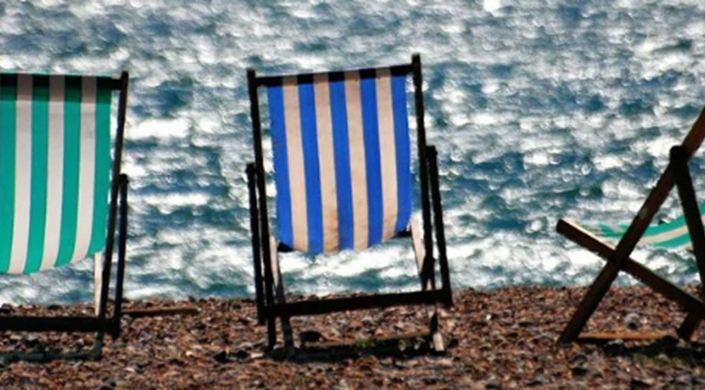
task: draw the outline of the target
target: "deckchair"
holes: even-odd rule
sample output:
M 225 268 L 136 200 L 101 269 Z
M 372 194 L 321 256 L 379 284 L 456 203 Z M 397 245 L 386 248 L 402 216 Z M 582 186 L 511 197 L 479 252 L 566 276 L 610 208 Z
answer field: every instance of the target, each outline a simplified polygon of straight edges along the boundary
M 72 75 L 52 75 L 1 72 L 0 77 L 0 212 L 0 274 L 30 274 L 69 264 L 90 257 L 94 257 L 96 310 L 95 316 L 0 316 L 0 331 L 57 332 L 97 332 L 92 354 L 94 358 L 101 358 L 104 332 L 115 338 L 119 335 L 125 261 L 125 250 L 127 230 L 127 199 L 128 177 L 120 172 L 124 133 L 127 93 L 129 77 L 125 71 L 119 78 Z M 117 269 L 114 304 L 111 317 L 107 308 L 113 251 L 117 238 Z M 115 90 L 119 93 L 115 142 L 111 141 L 112 100 Z M 118 234 L 115 229 L 119 218 Z
M 702 298 L 692 295 L 631 258 L 631 254 L 638 242 L 644 237 L 645 242 L 666 247 L 691 246 L 698 267 L 701 283 L 705 280 L 705 239 L 701 211 L 698 206 L 688 165 L 690 159 L 701 145 L 705 136 L 705 110 L 703 110 L 681 145 L 675 146 L 670 150 L 669 164 L 633 220 L 630 225 L 615 228 L 604 225 L 598 229 L 601 233 L 621 238 L 615 246 L 573 222 L 561 218 L 557 225 L 557 231 L 576 243 L 597 254 L 608 262 L 592 284 L 559 338 L 559 342 L 569 342 L 581 339 L 593 339 L 592 335 L 580 334 L 620 271 L 624 271 L 668 299 L 678 303 L 687 313 L 687 317 L 677 331 L 679 337 L 690 341 L 697 326 L 705 316 L 705 303 Z M 681 202 L 684 217 L 666 224 L 649 226 L 653 218 L 675 185 Z
M 290 317 L 405 305 L 453 305 L 446 251 L 438 176 L 436 148 L 426 144 L 420 55 L 413 55 L 411 64 L 379 68 L 284 76 L 257 77 L 254 68 L 247 71 L 254 142 L 255 161 L 246 167 L 249 187 L 256 299 L 260 324 L 268 326 L 268 348 L 276 345 L 275 319 L 281 319 L 286 350 L 293 351 L 293 337 L 289 323 Z M 412 236 L 421 284 L 419 291 L 379 294 L 370 294 L 348 298 L 331 298 L 312 301 L 286 302 L 279 266 L 279 254 L 291 251 L 313 254 L 338 252 L 344 250 L 361 251 L 392 238 Z M 260 87 L 266 89 L 269 109 L 269 130 L 272 138 L 277 224 L 276 234 L 270 229 L 266 193 L 261 119 L 258 91 Z M 412 194 L 411 149 L 407 101 L 407 78 L 413 74 L 414 97 L 417 131 L 417 146 L 423 233 L 412 221 Z M 441 349 L 437 317 L 430 315 L 430 332 L 436 349 Z M 437 287 L 434 252 L 435 243 L 442 286 Z

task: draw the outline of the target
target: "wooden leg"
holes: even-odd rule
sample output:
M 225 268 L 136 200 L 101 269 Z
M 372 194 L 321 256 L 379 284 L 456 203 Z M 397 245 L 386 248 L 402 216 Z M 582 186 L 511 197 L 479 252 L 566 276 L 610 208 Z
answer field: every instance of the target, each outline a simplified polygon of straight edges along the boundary
M 440 353 L 445 351 L 445 345 L 442 334 L 440 330 L 440 327 L 438 315 L 438 305 L 436 304 L 433 309 L 433 311 L 429 313 L 430 323 L 430 331 L 431 343 L 434 351 Z
M 608 291 L 609 287 L 616 277 L 619 271 L 619 267 L 613 263 L 607 263 L 595 280 L 579 305 L 576 311 L 559 338 L 559 342 L 564 343 L 574 341 L 578 338 L 580 333 Z
M 446 250 L 446 243 L 443 216 L 438 170 L 437 153 L 435 146 L 429 146 L 428 151 L 429 171 L 430 185 L 434 219 L 434 225 L 436 236 L 436 246 L 438 250 L 438 256 L 441 280 L 445 298 L 444 306 L 449 307 L 453 305 L 452 293 L 450 279 L 450 274 Z
M 111 332 L 113 339 L 119 338 L 120 332 L 122 311 L 124 284 L 126 261 L 126 254 L 128 230 L 128 194 L 129 180 L 127 175 L 123 174 L 121 176 L 120 197 L 121 199 L 119 212 L 120 214 L 118 250 L 117 257 L 118 257 L 115 293 L 115 301 L 113 315 L 113 324 Z
M 273 350 L 276 345 L 276 316 L 267 316 L 266 321 L 267 325 L 268 339 L 267 350 Z
M 686 221 L 694 253 L 700 276 L 701 282 L 705 281 L 705 233 L 699 208 L 688 165 L 687 156 L 685 150 L 681 147 L 675 147 L 671 149 L 671 164 L 674 168 L 674 172 L 679 196 Z
M 255 299 L 257 310 L 257 314 L 258 324 L 262 326 L 265 322 L 264 313 L 264 301 L 263 282 L 262 269 L 260 231 L 260 225 L 256 184 L 255 167 L 254 162 L 247 165 L 246 171 L 248 187 L 250 215 L 250 224 L 252 244 L 254 273 L 255 295 Z
M 417 262 L 417 269 L 422 286 L 422 291 L 428 291 L 432 290 L 432 285 L 425 272 L 424 262 L 425 258 L 424 247 L 421 242 L 421 233 L 417 221 L 412 218 L 410 225 L 411 234 L 415 255 Z M 439 325 L 438 316 L 438 305 L 434 304 L 432 309 L 427 309 L 427 312 L 429 320 L 429 333 L 433 349 L 437 352 L 445 352 L 445 347 Z
M 674 168 L 674 172 L 676 180 L 677 189 L 686 221 L 692 246 L 699 272 L 701 284 L 705 281 L 705 230 L 703 226 L 699 208 L 688 165 L 688 160 L 686 151 L 680 145 L 672 148 L 670 152 L 671 164 Z M 701 315 L 690 314 L 678 330 L 678 335 L 682 338 L 690 341 L 702 318 L 705 313 Z M 705 297 L 705 288 L 701 293 L 701 298 Z
M 271 257 L 271 263 L 276 299 L 278 304 L 282 305 L 282 309 L 280 316 L 285 346 L 288 355 L 292 356 L 295 350 L 293 334 L 290 322 L 290 318 L 286 309 L 286 301 L 281 273 L 279 267 L 278 257 L 276 249 L 273 249 Z M 276 248 L 276 243 L 274 238 L 270 238 L 270 248 Z
M 678 336 L 683 339 L 687 341 L 692 342 L 694 333 L 703 318 L 695 315 L 691 313 L 686 318 L 677 331 Z

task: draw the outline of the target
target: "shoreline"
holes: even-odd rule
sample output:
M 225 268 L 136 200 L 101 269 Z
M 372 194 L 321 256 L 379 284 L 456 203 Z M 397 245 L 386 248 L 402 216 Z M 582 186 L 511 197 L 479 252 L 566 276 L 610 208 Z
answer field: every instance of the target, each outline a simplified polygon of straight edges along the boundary
M 123 316 L 121 336 L 116 341 L 107 336 L 101 361 L 55 360 L 41 363 L 0 360 L 0 382 L 6 388 L 137 389 L 325 388 L 348 389 L 394 388 L 462 389 L 551 388 L 705 388 L 705 342 L 686 343 L 671 336 L 651 341 L 616 341 L 600 344 L 556 344 L 557 338 L 587 288 L 504 287 L 491 290 L 470 289 L 454 292 L 455 307 L 440 312 L 440 326 L 449 347 L 443 355 L 428 351 L 420 339 L 380 343 L 381 338 L 428 331 L 426 312 L 419 307 L 402 307 L 296 318 L 291 319 L 295 337 L 298 341 L 303 331 L 316 334 L 322 343 L 301 350 L 291 359 L 284 359 L 281 339 L 273 352 L 265 354 L 266 328 L 256 324 L 256 310 L 253 300 L 212 298 L 183 301 L 151 300 L 126 302 L 125 310 L 138 310 L 195 306 L 199 312 L 161 316 Z M 677 306 L 643 287 L 613 287 L 586 327 L 590 332 L 627 332 L 634 328 L 641 332 L 674 332 L 685 317 Z M 2 337 L 2 352 L 49 350 L 73 351 L 91 350 L 94 334 L 22 334 L 7 332 Z M 5 307 L 4 311 L 34 315 L 88 314 L 92 310 L 89 304 Z M 705 327 L 701 326 L 694 336 L 705 339 Z M 692 286 L 685 289 L 694 294 L 697 288 Z

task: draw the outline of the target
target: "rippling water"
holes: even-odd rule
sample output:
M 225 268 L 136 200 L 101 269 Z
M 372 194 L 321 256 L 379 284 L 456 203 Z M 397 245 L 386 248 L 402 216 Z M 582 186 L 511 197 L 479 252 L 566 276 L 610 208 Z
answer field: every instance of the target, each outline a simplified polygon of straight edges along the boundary
M 668 149 L 683 138 L 705 103 L 705 3 L 698 0 L 580 1 L 568 6 L 559 0 L 408 1 L 257 1 L 119 0 L 77 1 L 36 0 L 0 3 L 0 65 L 3 69 L 99 73 L 130 70 L 132 81 L 129 102 L 125 170 L 131 177 L 129 259 L 125 292 L 129 298 L 252 295 L 247 192 L 242 169 L 253 158 L 244 69 L 254 65 L 262 74 L 407 63 L 412 52 L 420 52 L 424 63 L 426 118 L 430 141 L 439 147 L 442 187 L 453 285 L 486 288 L 519 284 L 573 285 L 589 283 L 595 276 L 601 260 L 554 233 L 554 224 L 562 215 L 581 220 L 629 220 L 667 163 Z M 359 256 L 309 258 L 290 254 L 282 261 L 289 291 L 301 293 L 416 288 L 415 267 L 408 243 L 400 240 Z M 0 300 L 16 303 L 90 300 L 91 265 L 89 260 L 71 267 L 23 278 L 0 278 Z M 696 283 L 696 267 L 689 253 L 639 248 L 635 256 L 681 283 Z M 678 201 L 670 198 L 659 219 L 678 216 Z M 698 190 L 703 188 L 704 163 L 697 158 L 693 164 Z M 620 283 L 634 282 L 622 276 Z

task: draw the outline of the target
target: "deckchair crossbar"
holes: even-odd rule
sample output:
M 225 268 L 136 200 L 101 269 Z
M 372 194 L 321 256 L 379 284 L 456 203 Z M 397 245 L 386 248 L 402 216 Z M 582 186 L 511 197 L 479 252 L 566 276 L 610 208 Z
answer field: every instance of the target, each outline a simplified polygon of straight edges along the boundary
M 290 317 L 295 316 L 318 315 L 344 311 L 349 311 L 364 310 L 374 308 L 383 308 L 399 306 L 409 306 L 426 304 L 431 305 L 437 303 L 445 303 L 445 298 L 443 290 L 437 290 L 433 291 L 413 292 L 402 293 L 380 294 L 342 298 L 325 299 L 312 301 L 289 302 L 284 305 L 275 304 L 266 308 L 265 311 L 270 315 L 285 313 Z
M 101 320 L 96 317 L 86 317 L 77 316 L 55 317 L 21 316 L 14 316 L 10 317 L 0 317 L 0 331 L 17 331 L 40 332 L 75 332 L 86 333 L 102 331 L 113 333 L 118 326 L 116 320 L 110 319 Z
M 18 78 L 22 76 L 30 76 L 32 79 L 34 84 L 38 86 L 48 86 L 52 77 L 56 77 L 59 75 L 43 74 L 11 73 L 3 71 L 2 76 L 0 79 L 0 87 L 7 87 L 17 85 Z M 98 88 L 105 88 L 120 92 L 123 83 L 122 76 L 95 76 Z M 87 76 L 83 75 L 61 75 L 60 77 L 64 78 L 67 87 L 80 87 L 82 80 Z
M 306 73 L 291 75 L 270 75 L 257 77 L 255 81 L 257 87 L 262 86 L 270 86 L 279 85 L 284 78 L 295 77 L 302 81 L 311 80 L 320 75 L 327 75 L 331 81 L 339 81 L 344 79 L 346 73 L 354 72 L 358 72 L 361 79 L 370 78 L 374 78 L 376 74 L 377 68 L 361 68 L 361 69 L 341 71 Z M 393 75 L 405 75 L 410 73 L 414 70 L 411 65 L 405 64 L 403 65 L 397 65 L 389 67 L 390 73 Z

